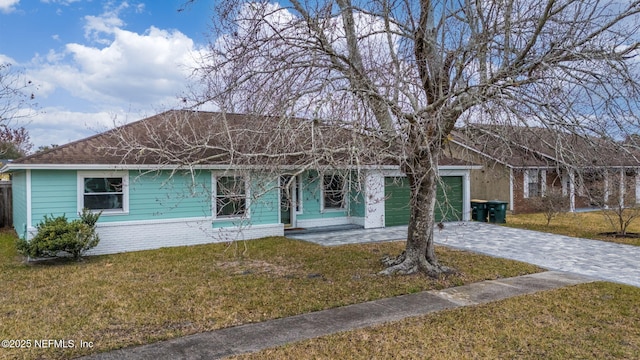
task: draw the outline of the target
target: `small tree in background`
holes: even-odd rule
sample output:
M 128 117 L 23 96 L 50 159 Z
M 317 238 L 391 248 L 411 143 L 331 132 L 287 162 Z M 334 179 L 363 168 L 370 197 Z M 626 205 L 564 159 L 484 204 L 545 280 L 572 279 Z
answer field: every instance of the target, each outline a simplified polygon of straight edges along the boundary
M 50 217 L 45 215 L 43 222 L 37 225 L 37 233 L 35 237 L 30 240 L 20 239 L 17 242 L 17 249 L 23 255 L 35 258 L 58 257 L 69 255 L 76 260 L 80 260 L 83 255 L 89 250 L 97 246 L 99 242 L 99 238 L 95 231 L 95 225 L 101 213 L 94 213 L 84 208 L 79 219 L 69 222 L 65 215 L 57 217 Z
M 636 219 L 640 218 L 640 207 L 636 200 L 635 192 L 625 191 L 635 185 L 635 176 L 628 177 L 621 173 L 609 175 L 610 190 L 606 200 L 601 200 L 601 207 L 603 215 L 611 226 L 616 236 L 628 236 L 628 228 Z
M 548 227 L 551 221 L 560 214 L 568 211 L 569 207 L 569 199 L 567 196 L 563 196 L 561 190 L 553 189 L 547 191 L 545 195 L 531 200 L 536 211 L 543 213 L 546 220 L 546 226 Z
M 21 157 L 27 155 L 34 145 L 30 141 L 30 137 L 27 131 L 24 127 L 12 128 L 4 124 L 0 124 L 0 158 L 11 159 L 16 159 Z

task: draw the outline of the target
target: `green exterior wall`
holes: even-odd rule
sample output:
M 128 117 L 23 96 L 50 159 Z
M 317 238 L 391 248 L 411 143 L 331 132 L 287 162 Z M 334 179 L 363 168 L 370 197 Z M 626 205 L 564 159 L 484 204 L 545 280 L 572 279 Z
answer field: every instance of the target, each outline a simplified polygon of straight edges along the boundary
M 25 236 L 25 233 L 28 226 L 27 221 L 28 218 L 27 213 L 27 180 L 26 171 L 20 171 L 12 174 L 13 214 L 13 226 L 19 237 Z
M 410 198 L 410 191 L 407 177 L 385 177 L 385 226 L 403 225 L 407 224 L 409 220 L 410 208 L 409 204 Z M 436 197 L 437 201 L 435 208 L 435 221 L 457 221 L 462 220 L 463 202 L 462 204 L 463 194 L 462 183 L 463 181 L 461 176 L 443 176 L 438 184 Z

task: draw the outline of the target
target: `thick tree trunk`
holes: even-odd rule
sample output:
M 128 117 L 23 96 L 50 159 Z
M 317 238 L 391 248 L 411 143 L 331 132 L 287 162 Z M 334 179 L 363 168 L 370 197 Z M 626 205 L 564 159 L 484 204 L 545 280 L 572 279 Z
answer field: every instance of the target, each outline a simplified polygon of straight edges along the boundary
M 388 275 L 395 274 L 409 274 L 419 272 L 423 272 L 431 276 L 436 276 L 453 270 L 439 264 L 435 254 L 433 238 L 434 228 L 434 216 L 436 200 L 436 191 L 438 179 L 437 161 L 432 161 L 435 154 L 429 154 L 432 156 L 417 159 L 405 169 L 411 188 L 410 217 L 408 229 L 406 248 L 404 252 L 396 258 L 389 258 L 383 259 L 383 263 L 389 267 L 380 273 Z

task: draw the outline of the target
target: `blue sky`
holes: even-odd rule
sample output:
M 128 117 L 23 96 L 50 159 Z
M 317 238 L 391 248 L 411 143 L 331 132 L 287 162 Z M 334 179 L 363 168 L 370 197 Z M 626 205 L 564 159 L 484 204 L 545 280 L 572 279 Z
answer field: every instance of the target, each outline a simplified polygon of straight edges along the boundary
M 177 11 L 183 4 L 183 0 L 110 1 L 82 0 L 0 0 L 0 63 L 10 62 L 35 84 L 34 94 L 38 105 L 38 114 L 16 124 L 26 126 L 37 149 L 40 145 L 62 144 L 91 135 L 120 123 L 139 119 L 179 105 L 178 98 L 189 82 L 188 76 L 195 65 L 199 53 L 206 45 L 206 33 L 209 26 L 213 0 L 200 0 L 182 12 Z

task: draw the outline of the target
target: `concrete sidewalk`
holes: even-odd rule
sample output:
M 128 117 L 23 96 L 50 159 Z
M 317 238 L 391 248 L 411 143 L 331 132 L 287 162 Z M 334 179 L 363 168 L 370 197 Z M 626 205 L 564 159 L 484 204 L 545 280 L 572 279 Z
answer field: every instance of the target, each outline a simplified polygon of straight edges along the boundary
M 253 352 L 294 342 L 340 332 L 356 329 L 453 308 L 497 301 L 511 297 L 593 281 L 592 278 L 574 274 L 554 271 L 476 283 L 437 291 L 429 291 L 378 300 L 284 318 L 207 332 L 142 346 L 123 349 L 89 356 L 82 359 L 217 359 L 228 356 Z

